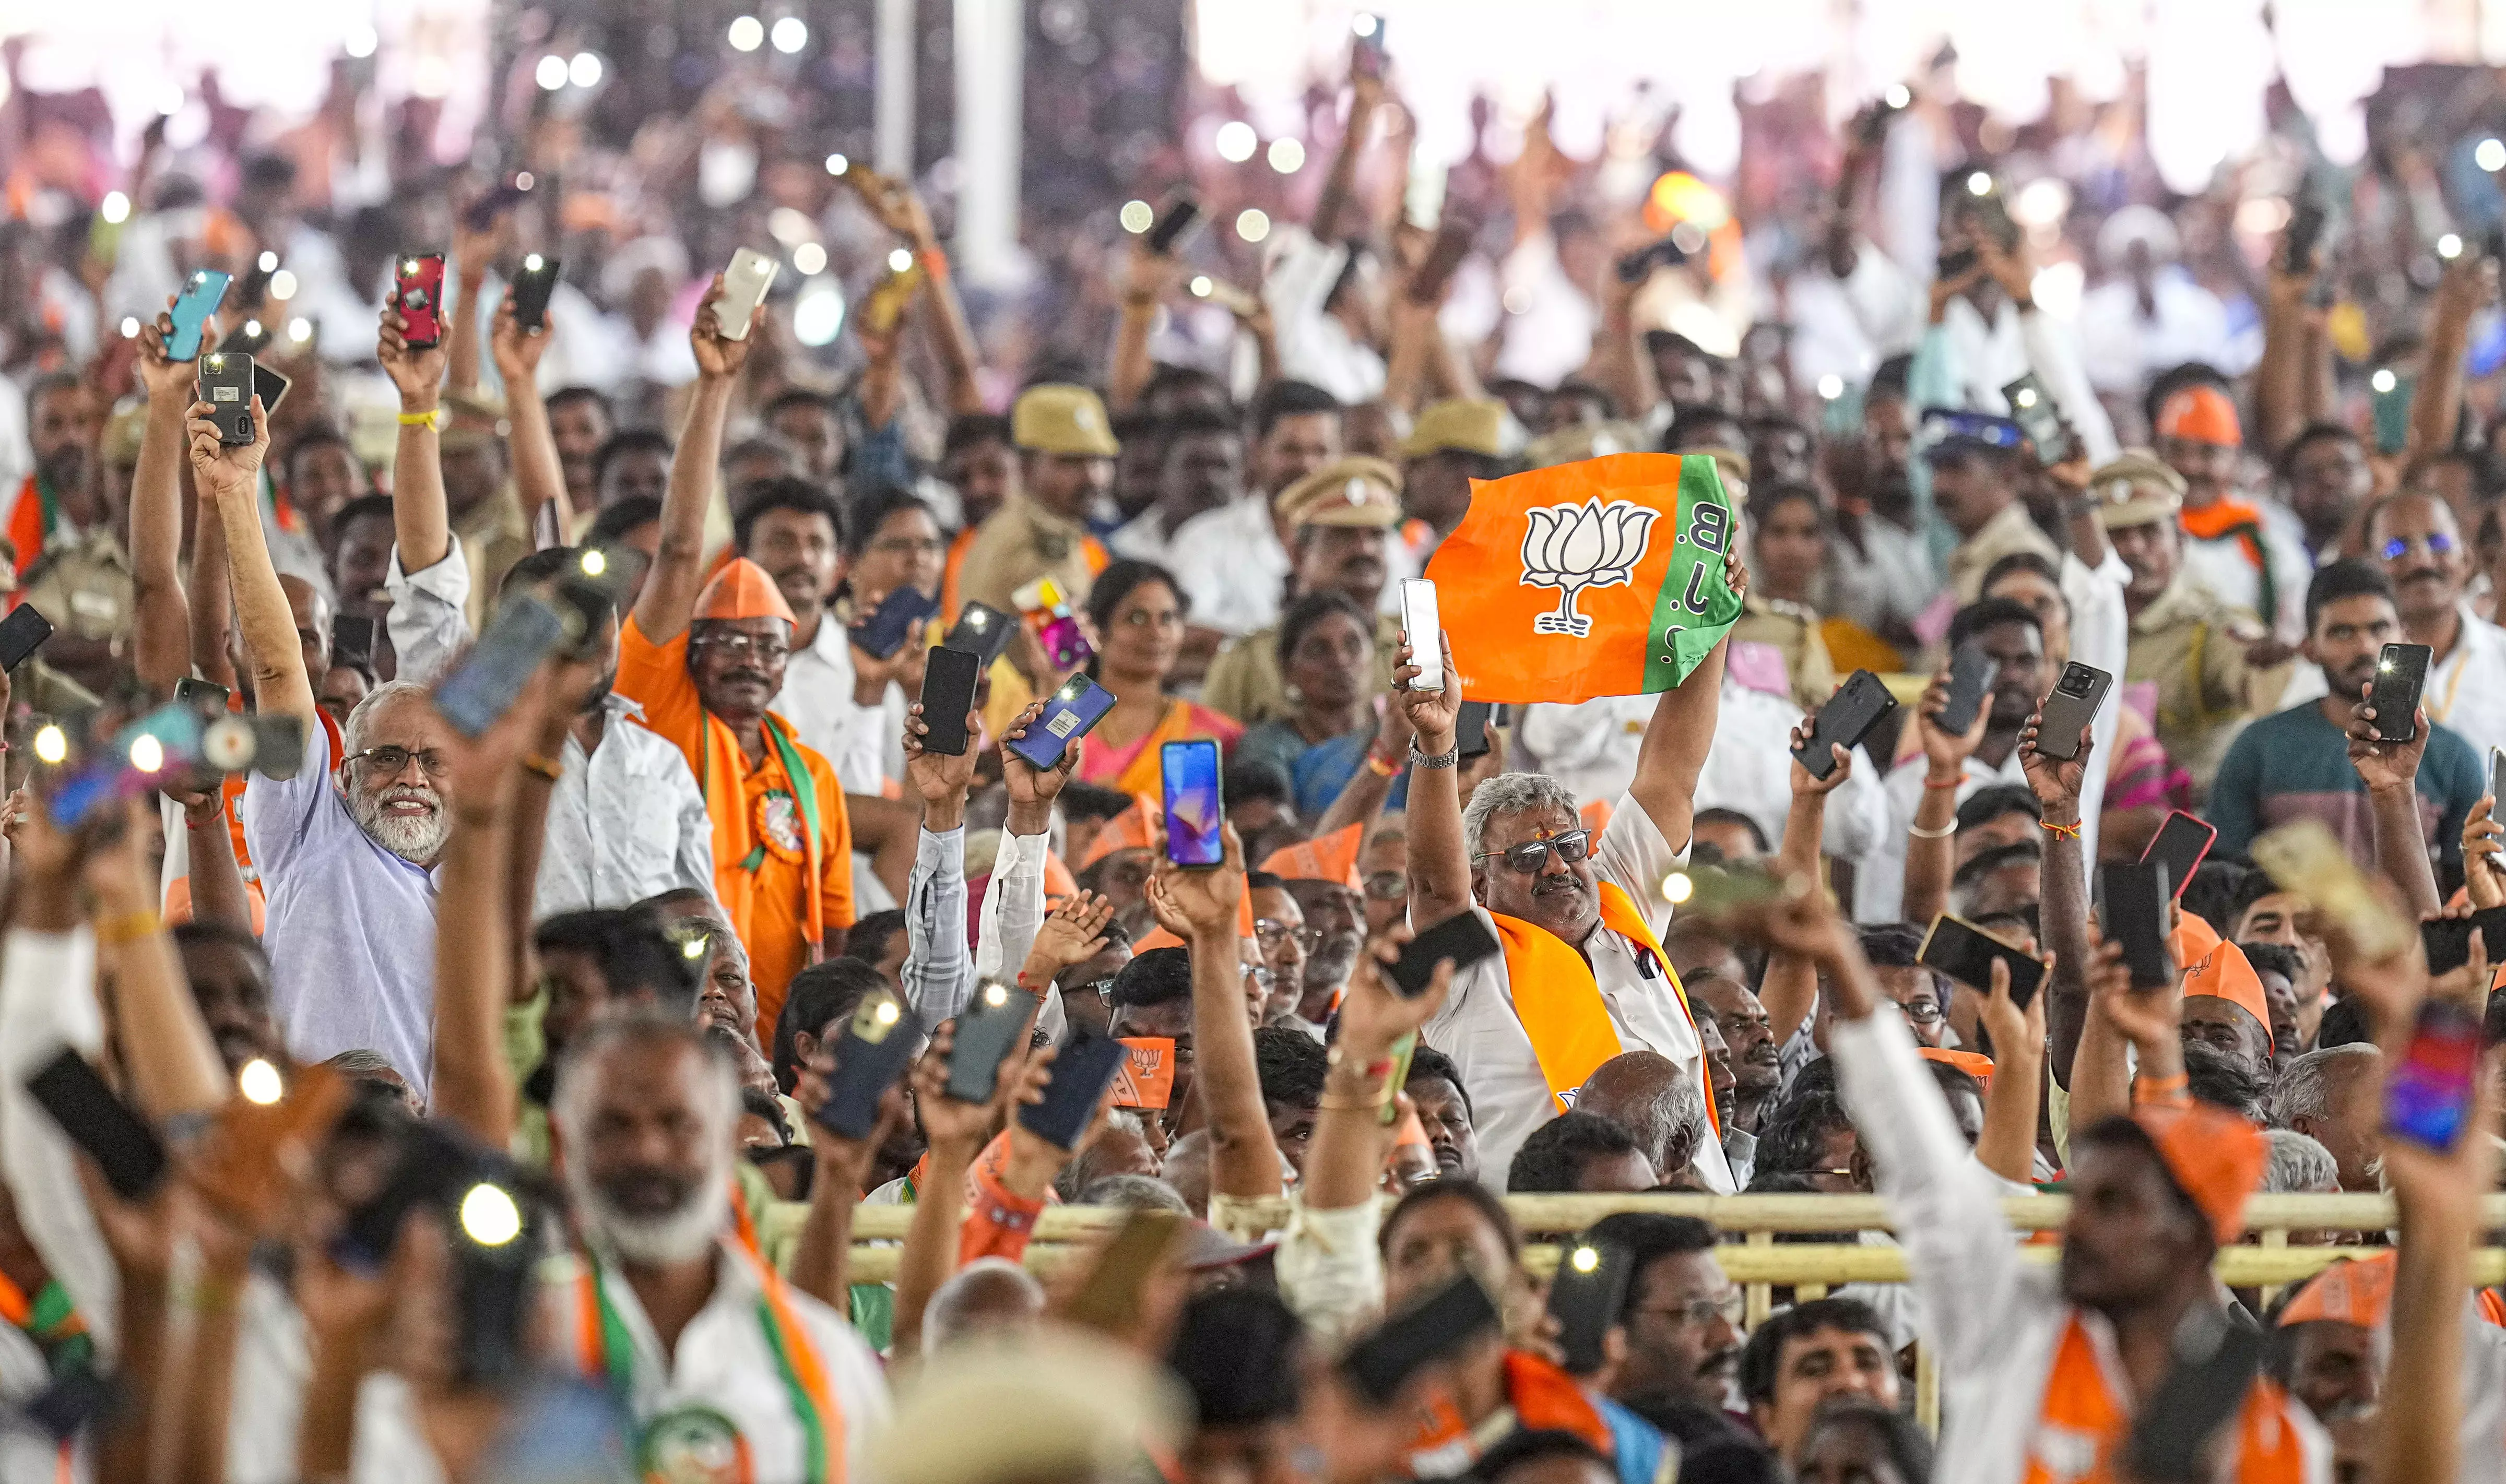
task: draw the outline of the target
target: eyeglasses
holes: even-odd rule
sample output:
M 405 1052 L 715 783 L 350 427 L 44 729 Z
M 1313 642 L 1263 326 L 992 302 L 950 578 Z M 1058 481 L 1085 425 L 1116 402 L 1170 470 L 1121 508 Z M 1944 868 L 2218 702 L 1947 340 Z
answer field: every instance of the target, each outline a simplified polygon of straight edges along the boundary
M 1904 1004 L 1899 1007 L 1906 1019 L 1912 1023 L 1919 1025 L 1935 1024 L 1944 1019 L 1944 1012 L 1937 1004 L 1929 1002 L 1915 1002 L 1912 1004 Z
M 2457 545 L 2452 537 L 2442 532 L 2430 532 L 2421 537 L 2408 538 L 2395 537 L 2387 540 L 2381 548 L 2382 558 L 2388 561 L 2401 559 L 2414 546 L 2421 546 L 2432 555 L 2442 556 L 2453 551 Z
M 442 752 L 432 749 L 414 751 L 397 746 L 382 746 L 348 755 L 340 760 L 342 766 L 363 761 L 372 763 L 383 777 L 396 777 L 405 770 L 413 757 L 427 777 L 439 779 L 447 775 L 450 764 Z
M 1406 900 L 1407 894 L 1406 873 L 1388 870 L 1373 873 L 1363 879 L 1363 894 L 1371 900 L 1387 901 Z
M 692 641 L 695 645 L 717 651 L 734 659 L 752 657 L 770 660 L 786 658 L 791 652 L 788 644 L 781 639 L 764 638 L 738 633 L 707 635 Z
M 1718 1317 L 1735 1325 L 1740 1324 L 1745 1312 L 1745 1297 L 1741 1290 L 1733 1289 L 1715 1296 L 1694 1298 L 1681 1303 L 1653 1308 L 1637 1309 L 1634 1313 L 1661 1319 L 1675 1325 L 1702 1326 Z
M 1245 982 L 1260 990 L 1267 995 L 1273 987 L 1277 977 L 1270 968 L 1263 966 L 1245 966 L 1243 972 Z
M 1309 948 L 1319 943 L 1321 935 L 1318 929 L 1292 925 L 1275 919 L 1258 918 L 1254 924 L 1256 939 L 1265 944 L 1274 944 L 1292 940 Z
M 1093 994 L 1101 1004 L 1111 1007 L 1113 990 L 1116 980 L 1113 976 L 1107 976 L 1077 987 L 1073 993 L 1081 995 Z
M 1554 850 L 1562 864 L 1569 865 L 1587 859 L 1590 854 L 1591 830 L 1577 830 L 1513 846 L 1501 852 L 1481 853 L 1475 860 L 1486 860 L 1501 857 L 1507 866 L 1518 872 L 1535 874 L 1544 869 L 1549 853 Z

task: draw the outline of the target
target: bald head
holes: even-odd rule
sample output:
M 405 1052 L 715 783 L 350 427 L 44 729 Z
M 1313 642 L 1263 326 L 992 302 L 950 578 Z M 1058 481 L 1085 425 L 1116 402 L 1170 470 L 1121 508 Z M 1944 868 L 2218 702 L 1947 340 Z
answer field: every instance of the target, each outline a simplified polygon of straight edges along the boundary
M 1596 1069 L 1575 1097 L 1574 1110 L 1602 1117 L 1630 1133 L 1657 1172 L 1666 1177 L 1685 1169 L 1693 1158 L 1704 1120 L 1703 1094 L 1697 1078 L 1655 1051 L 1637 1049 L 1610 1059 Z
M 997 1257 L 985 1257 L 957 1272 L 933 1293 L 923 1320 L 922 1346 L 925 1357 L 938 1354 L 952 1344 L 976 1337 L 995 1337 L 1026 1330 L 1041 1318 L 1046 1299 L 1041 1286 L 1019 1265 Z
M 1166 1150 L 1161 1168 L 1161 1177 L 1179 1193 L 1196 1216 L 1205 1216 L 1209 1204 L 1212 1179 L 1210 1139 L 1205 1130 L 1197 1130 L 1175 1140 Z
M 301 578 L 291 575 L 281 575 L 278 582 L 287 598 L 304 655 L 309 682 L 318 686 L 329 667 L 332 619 L 331 605 L 320 591 Z

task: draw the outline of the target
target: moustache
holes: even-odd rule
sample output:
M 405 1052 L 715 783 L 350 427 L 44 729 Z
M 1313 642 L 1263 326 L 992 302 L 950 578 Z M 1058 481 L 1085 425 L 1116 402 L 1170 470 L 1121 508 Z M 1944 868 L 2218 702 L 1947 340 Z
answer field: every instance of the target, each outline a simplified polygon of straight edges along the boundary
M 1534 896 L 1582 893 L 1583 885 L 1571 872 L 1553 875 L 1543 875 L 1536 880 L 1532 890 Z
M 1780 1064 L 1780 1050 L 1771 1039 L 1754 1046 L 1744 1055 L 1743 1060 L 1750 1064 Z
M 721 682 L 726 685 L 744 683 L 754 684 L 763 687 L 770 687 L 771 683 L 763 672 L 752 667 L 743 666 L 726 671 Z
M 635 1215 L 648 1216 L 678 1210 L 686 1204 L 697 1187 L 697 1183 L 672 1172 L 659 1169 L 628 1169 L 613 1173 L 599 1182 L 603 1194 L 622 1209 Z
M 2401 578 L 2400 582 L 2406 583 L 2425 580 L 2442 582 L 2444 575 L 2440 570 L 2432 567 L 2421 567 L 2411 571 Z
M 431 811 L 441 809 L 441 797 L 430 788 L 402 785 L 385 790 L 378 797 L 378 802 L 383 805 L 405 802 L 420 803 Z

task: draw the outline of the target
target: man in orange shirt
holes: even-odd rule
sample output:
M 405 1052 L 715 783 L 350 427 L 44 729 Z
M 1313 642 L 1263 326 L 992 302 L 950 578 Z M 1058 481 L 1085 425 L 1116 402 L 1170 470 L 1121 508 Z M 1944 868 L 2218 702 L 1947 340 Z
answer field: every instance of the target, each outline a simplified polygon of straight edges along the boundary
M 793 613 L 766 571 L 744 558 L 732 559 L 703 588 L 703 517 L 710 502 L 731 391 L 754 338 L 725 338 L 714 321 L 722 287 L 719 277 L 698 309 L 691 337 L 699 374 L 664 498 L 659 553 L 622 635 L 617 692 L 642 705 L 647 725 L 680 745 L 703 792 L 713 826 L 716 895 L 750 955 L 761 1029 L 773 1026 L 791 979 L 806 966 L 838 953 L 854 917 L 850 830 L 841 787 L 826 759 L 798 740 L 788 723 L 768 709 L 782 686 L 795 625 Z

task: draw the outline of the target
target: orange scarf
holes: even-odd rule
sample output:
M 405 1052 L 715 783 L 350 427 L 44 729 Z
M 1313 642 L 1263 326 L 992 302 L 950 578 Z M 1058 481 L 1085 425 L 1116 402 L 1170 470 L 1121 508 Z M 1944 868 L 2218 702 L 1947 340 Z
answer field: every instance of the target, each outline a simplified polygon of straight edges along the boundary
M 1475 1429 L 1467 1424 L 1449 1396 L 1437 1398 L 1406 1451 L 1414 1469 L 1425 1457 L 1463 1444 L 1474 1460 L 1492 1442 L 1514 1430 L 1566 1431 L 1582 1439 L 1606 1458 L 1616 1458 L 1615 1440 L 1608 1424 L 1575 1379 L 1542 1358 L 1510 1348 L 1503 1357 L 1507 1407 Z
M 2045 1389 L 2040 1424 L 2032 1435 L 2023 1484 L 2115 1484 L 2114 1456 L 2130 1424 L 2116 1374 L 2110 1370 L 2078 1312 L 2069 1316 Z M 2268 1380 L 2257 1380 L 2240 1409 L 2236 1484 L 2299 1484 L 2305 1477 L 2305 1452 L 2284 1393 Z M 2048 1460 L 2049 1447 L 2058 1456 Z
M 1602 999 L 1593 968 L 1581 952 L 1537 924 L 1490 912 L 1505 959 L 1514 1007 L 1560 1112 L 1569 1110 L 1571 1097 L 1599 1066 L 1625 1050 Z M 1626 891 L 1605 880 L 1598 884 L 1601 927 L 1627 937 L 1652 956 L 1694 1033 L 1695 1023 L 1684 989 L 1655 936 Z M 1719 1116 L 1701 1053 L 1697 1070 L 1716 1141 L 1721 1139 Z
M 2262 513 L 2255 506 L 2230 498 L 2198 509 L 2187 507 L 2180 511 L 2180 524 L 2186 533 L 2198 539 L 2212 542 L 2234 539 L 2242 548 L 2247 560 L 2256 568 L 2259 579 L 2259 610 L 2266 623 L 2272 622 L 2277 612 L 2274 575 L 2262 543 Z

